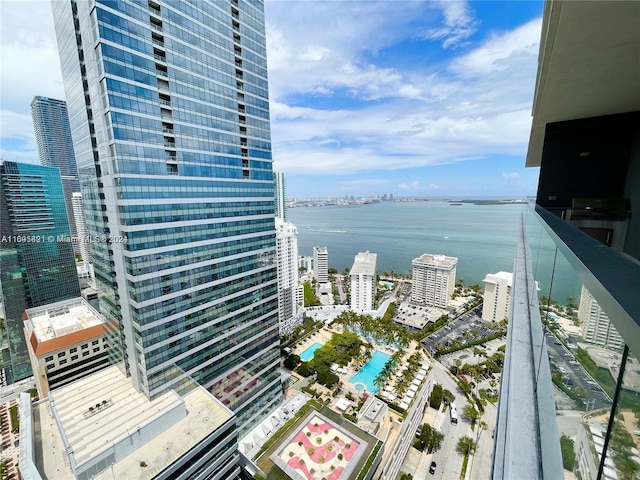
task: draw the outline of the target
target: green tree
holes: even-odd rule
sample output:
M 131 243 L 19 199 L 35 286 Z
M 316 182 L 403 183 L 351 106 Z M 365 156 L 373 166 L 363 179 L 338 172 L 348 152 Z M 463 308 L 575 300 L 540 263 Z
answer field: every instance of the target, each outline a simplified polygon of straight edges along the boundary
M 459 380 L 458 382 L 458 386 L 462 393 L 466 394 L 464 395 L 469 395 L 471 392 L 471 386 L 469 383 L 462 380 Z
M 443 389 L 442 393 L 443 399 L 446 403 L 450 405 L 455 399 L 455 395 L 450 391 L 447 389 Z
M 300 358 L 298 355 L 292 354 L 285 359 L 284 363 L 283 363 L 285 368 L 292 370 L 300 363 Z
M 462 364 L 462 361 L 458 358 L 457 357 L 454 361 L 454 362 L 456 369 L 456 375 L 460 374 L 459 373 L 460 368 Z
M 574 442 L 571 438 L 566 435 L 562 435 L 560 438 L 560 442 L 563 464 L 564 469 L 571 471 L 573 471 L 575 462 Z
M 480 416 L 480 412 L 475 408 L 475 406 L 470 403 L 466 404 L 462 411 L 463 415 L 469 419 L 472 424 L 474 424 Z
M 440 447 L 444 438 L 444 434 L 440 432 L 429 424 L 424 424 L 422 427 L 421 432 L 418 438 L 414 443 L 414 447 L 420 451 L 424 451 L 426 449 L 428 454 L 438 450 Z
M 474 441 L 471 437 L 467 436 L 462 436 L 459 440 L 457 444 L 457 449 L 460 453 L 464 455 L 468 455 L 474 451 L 476 446 Z
M 567 308 L 575 310 L 579 308 L 579 306 L 574 298 L 575 297 L 569 296 L 566 301 L 565 306 L 566 304 Z
M 587 395 L 587 391 L 582 387 L 578 386 L 574 386 L 572 389 L 575 394 L 580 397 L 583 398 Z
M 429 401 L 431 407 L 435 409 L 439 409 L 443 399 L 443 389 L 441 384 L 435 384 L 432 390 Z
M 309 363 L 310 362 L 301 362 L 301 363 L 297 368 L 297 373 L 304 377 L 308 377 L 314 373 L 314 370 L 310 368 Z

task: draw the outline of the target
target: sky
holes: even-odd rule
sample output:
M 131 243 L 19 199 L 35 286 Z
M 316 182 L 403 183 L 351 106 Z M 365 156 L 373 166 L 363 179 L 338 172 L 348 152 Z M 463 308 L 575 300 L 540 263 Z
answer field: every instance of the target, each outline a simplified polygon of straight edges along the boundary
M 273 160 L 274 168 L 285 173 L 288 198 L 362 196 L 392 194 L 397 197 L 522 197 L 536 193 L 539 168 L 524 168 L 530 129 L 543 1 L 409 1 L 265 0 Z M 65 99 L 49 1 L 1 0 L 0 5 L 0 155 L 3 160 L 39 163 L 29 104 L 36 95 Z

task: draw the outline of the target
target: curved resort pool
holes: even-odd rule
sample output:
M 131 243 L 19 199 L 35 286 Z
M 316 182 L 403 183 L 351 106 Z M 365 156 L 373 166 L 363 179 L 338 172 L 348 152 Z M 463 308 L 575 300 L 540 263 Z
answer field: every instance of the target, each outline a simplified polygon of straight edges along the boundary
M 363 383 L 366 388 L 367 392 L 376 394 L 379 388 L 374 384 L 374 380 L 382 370 L 384 366 L 391 356 L 382 352 L 375 350 L 371 358 L 356 375 L 351 376 L 348 381 L 355 385 L 355 389 L 362 390 L 363 388 Z
M 314 355 L 315 351 L 322 347 L 322 344 L 316 342 L 312 345 L 306 349 L 299 355 L 301 360 L 306 362 L 312 359 Z

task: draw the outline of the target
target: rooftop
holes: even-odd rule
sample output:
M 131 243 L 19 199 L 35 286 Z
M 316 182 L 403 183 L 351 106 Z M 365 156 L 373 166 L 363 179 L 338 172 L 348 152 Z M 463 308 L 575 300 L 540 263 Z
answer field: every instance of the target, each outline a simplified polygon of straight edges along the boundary
M 355 256 L 354 263 L 350 272 L 350 275 L 367 275 L 374 276 L 376 267 L 377 255 L 378 254 L 372 253 L 368 252 L 360 252 Z
M 171 391 L 151 401 L 134 389 L 130 380 L 123 375 L 116 365 L 51 392 L 50 399 L 34 405 L 35 438 L 46 439 L 46 447 L 36 452 L 36 465 L 44 477 L 60 479 L 75 478 L 69 464 L 81 470 L 95 464 L 98 472 L 96 479 L 108 478 L 149 479 L 186 452 L 234 415 L 201 387 L 196 387 L 183 397 Z
M 80 297 L 25 310 L 24 325 L 36 354 L 41 355 L 85 340 L 103 335 L 103 321 L 101 315 L 86 301 Z
M 500 280 L 506 280 L 509 286 L 512 286 L 513 273 L 501 271 L 494 274 L 487 274 L 483 281 L 486 283 L 494 283 Z
M 449 269 L 456 265 L 458 261 L 458 257 L 451 257 L 443 255 L 433 254 L 424 254 L 418 258 L 417 258 L 412 261 L 412 265 L 420 265 L 431 266 L 441 268 L 445 268 Z
M 299 418 L 286 430 L 277 432 L 278 438 L 275 442 L 257 461 L 258 467 L 266 473 L 268 479 L 287 480 L 319 480 L 323 478 L 331 478 L 337 480 L 351 480 L 358 477 L 367 460 L 374 450 L 379 440 L 336 413 L 324 407 L 319 410 L 312 407 L 301 412 Z

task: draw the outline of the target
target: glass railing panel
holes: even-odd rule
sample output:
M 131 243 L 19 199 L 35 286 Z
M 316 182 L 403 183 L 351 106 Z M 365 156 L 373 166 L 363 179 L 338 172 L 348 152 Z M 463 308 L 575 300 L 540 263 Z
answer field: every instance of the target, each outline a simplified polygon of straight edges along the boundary
M 582 480 L 605 479 L 636 479 L 640 478 L 640 382 L 640 366 L 632 351 L 623 362 L 625 342 L 636 346 L 639 340 L 633 333 L 625 338 L 617 332 L 614 322 L 622 316 L 627 320 L 636 314 L 624 309 L 625 298 L 602 287 L 603 282 L 593 273 L 604 272 L 603 278 L 610 274 L 601 266 L 578 261 L 572 254 L 571 242 L 575 232 L 549 232 L 548 223 L 541 222 L 540 215 L 531 210 L 525 214 L 528 240 L 534 265 L 534 275 L 539 285 L 539 298 L 541 317 L 545 326 L 545 343 L 554 385 L 557 418 L 565 469 L 572 471 Z M 577 244 L 588 245 L 589 239 L 578 239 Z M 626 366 L 624 374 L 619 382 L 622 364 Z M 621 323 L 630 331 L 628 327 L 634 323 Z M 616 294 L 619 302 L 611 303 Z

